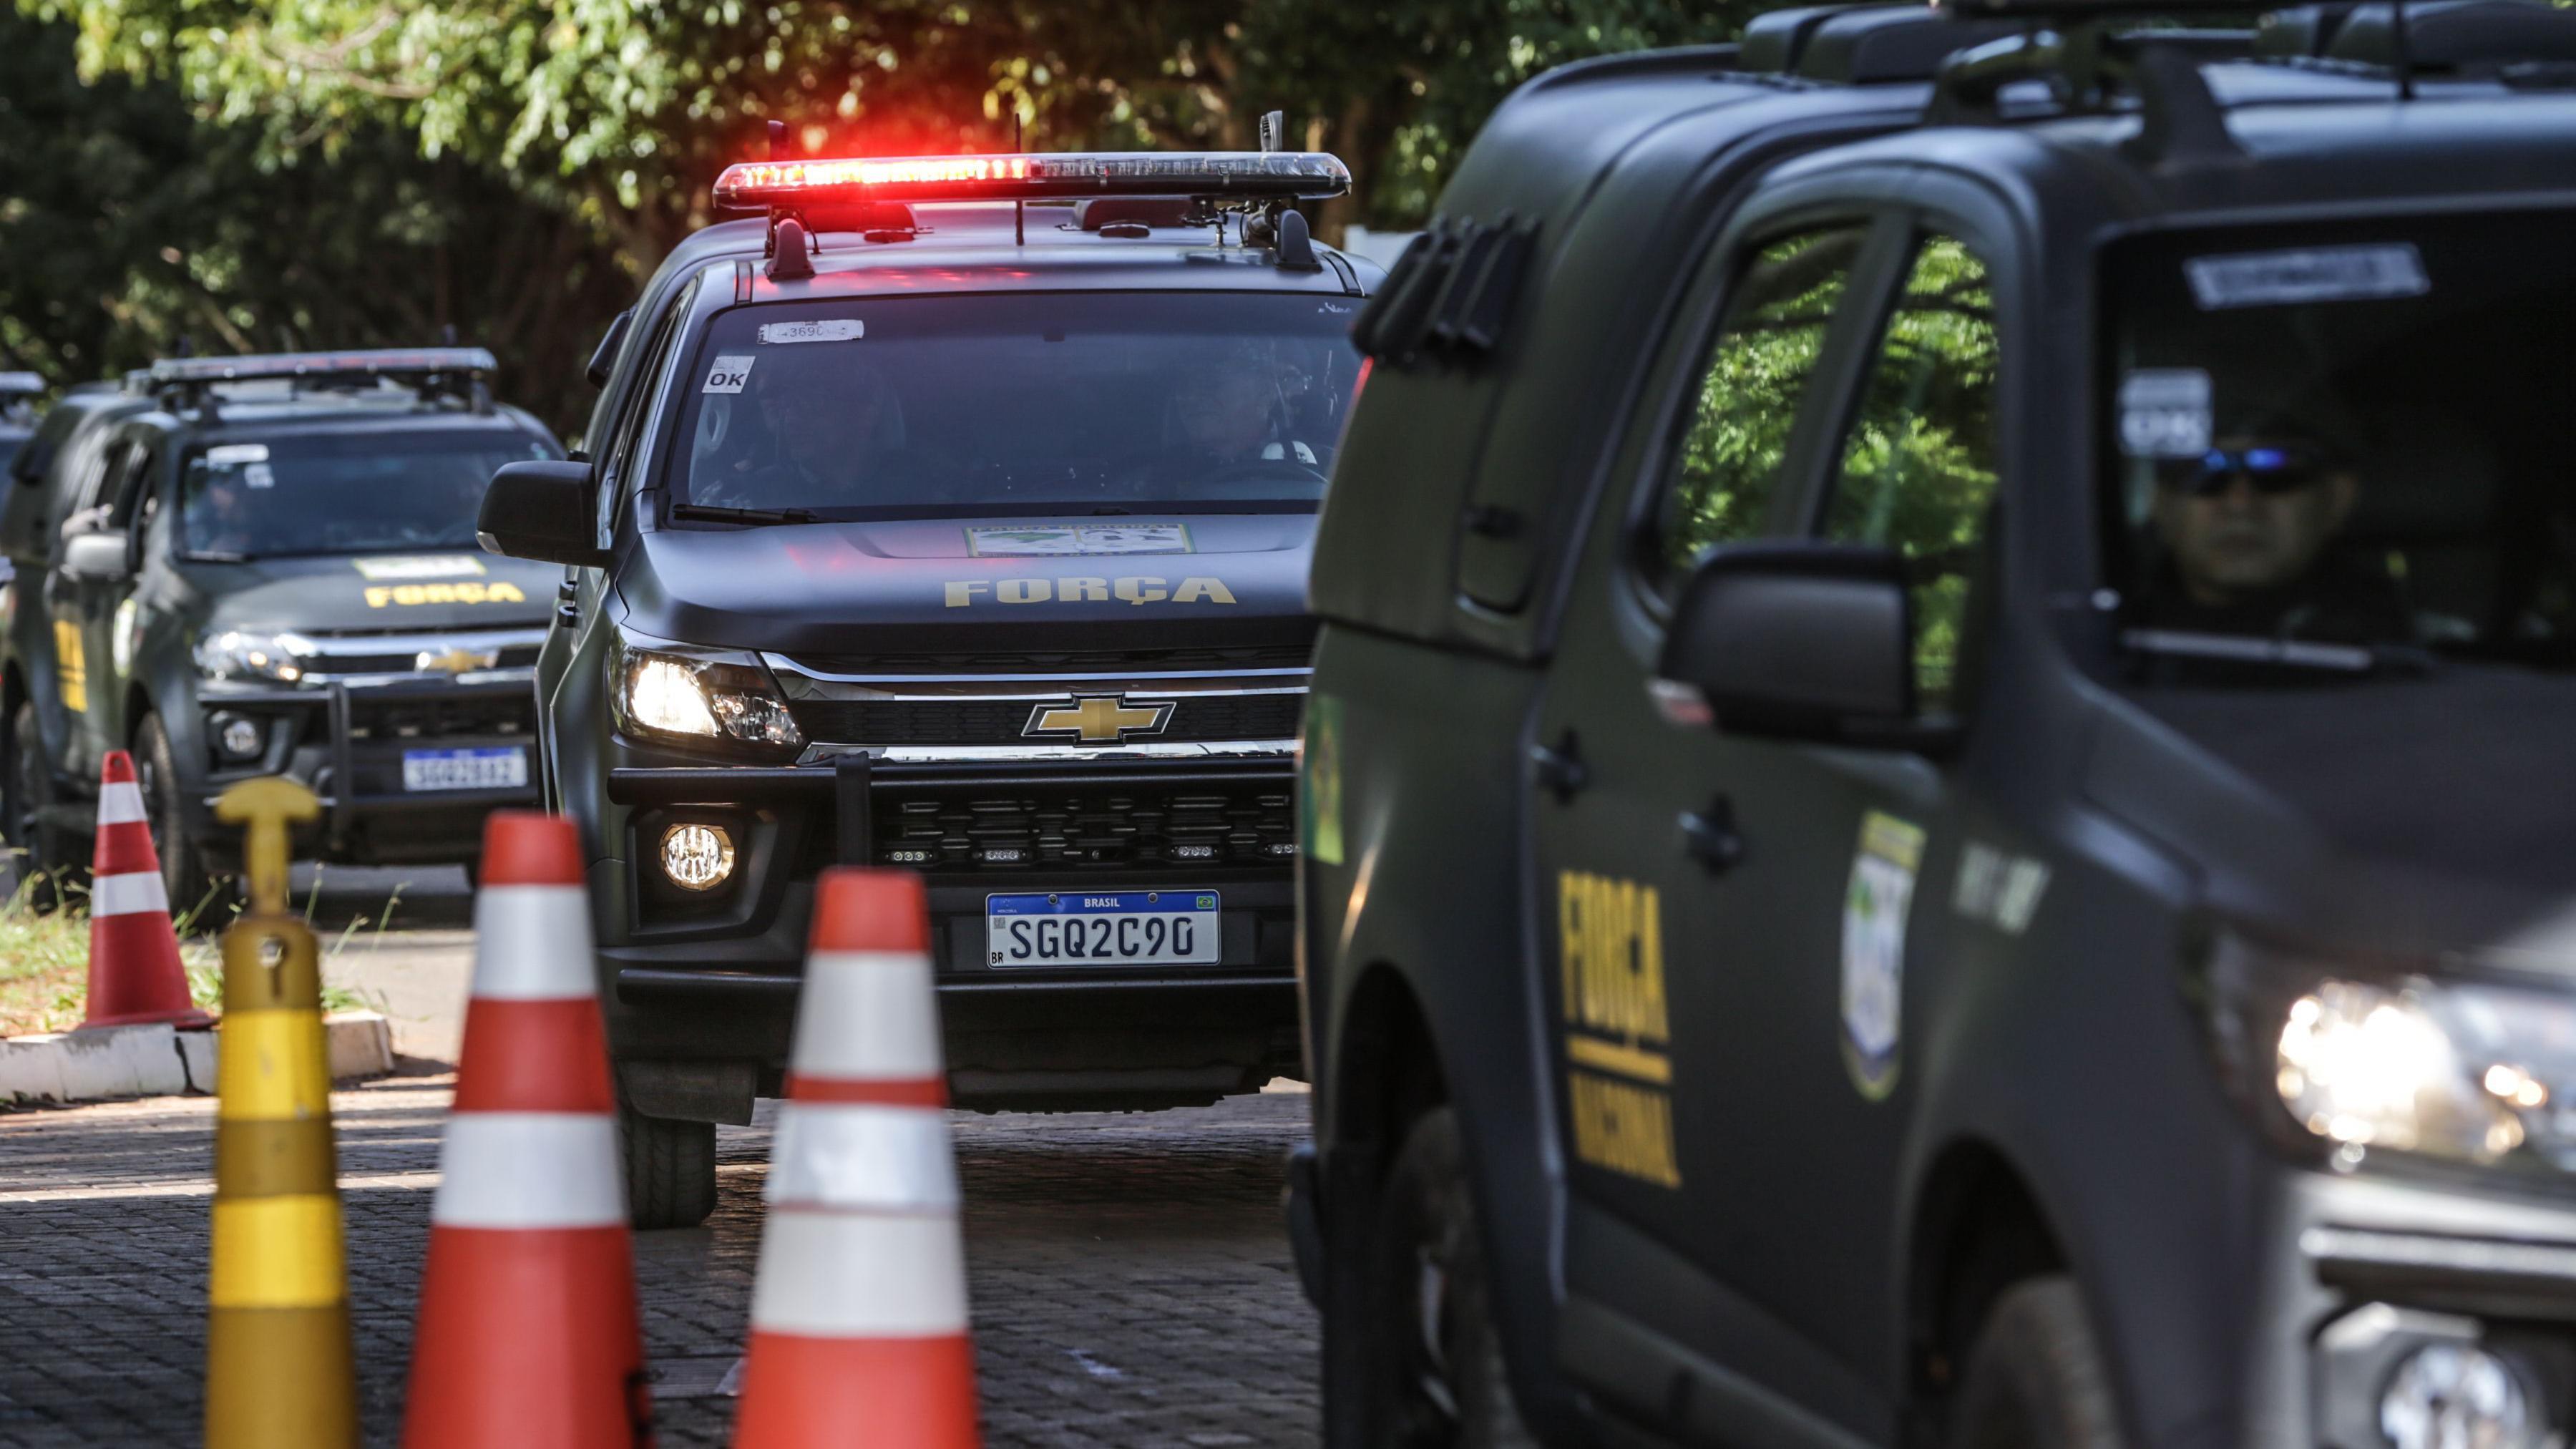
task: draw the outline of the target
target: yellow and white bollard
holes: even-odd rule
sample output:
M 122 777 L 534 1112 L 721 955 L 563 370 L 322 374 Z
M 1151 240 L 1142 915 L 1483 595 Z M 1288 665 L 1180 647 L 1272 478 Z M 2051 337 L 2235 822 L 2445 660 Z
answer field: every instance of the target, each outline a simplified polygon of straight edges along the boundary
M 354 1366 L 315 936 L 288 908 L 286 888 L 290 824 L 318 818 L 318 800 L 290 779 L 261 778 L 234 785 L 216 802 L 218 819 L 248 827 L 245 855 L 251 906 L 223 936 L 224 995 L 217 1072 L 218 1089 L 205 1419 L 206 1449 L 347 1449 L 358 1442 Z

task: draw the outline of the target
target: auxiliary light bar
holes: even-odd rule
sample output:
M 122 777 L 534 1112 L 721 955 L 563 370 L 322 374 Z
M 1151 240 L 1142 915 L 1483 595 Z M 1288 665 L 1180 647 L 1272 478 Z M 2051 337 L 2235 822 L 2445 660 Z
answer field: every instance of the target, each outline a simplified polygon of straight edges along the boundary
M 1336 198 L 1350 190 L 1350 173 L 1337 157 L 1324 153 L 1270 152 L 1142 153 L 1063 153 L 745 162 L 727 167 L 715 184 L 712 201 L 720 210 L 745 211 L 822 200 L 894 202 L 1020 201 L 1118 196 L 1188 197 L 1276 201 Z
M 497 370 L 497 361 L 489 350 L 477 347 L 437 347 L 336 352 L 166 359 L 154 362 L 147 377 L 155 385 L 184 385 L 289 378 L 450 373 L 487 374 Z
M 31 371 L 0 371 L 0 398 L 40 394 L 46 391 L 46 384 L 41 375 Z

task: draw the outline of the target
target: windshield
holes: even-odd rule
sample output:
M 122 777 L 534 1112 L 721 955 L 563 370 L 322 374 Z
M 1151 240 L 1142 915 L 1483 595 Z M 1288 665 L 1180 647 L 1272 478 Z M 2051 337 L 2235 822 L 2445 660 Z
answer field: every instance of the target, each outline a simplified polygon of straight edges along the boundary
M 181 551 L 193 557 L 225 559 L 474 546 L 480 501 L 492 475 L 504 462 L 560 456 L 551 443 L 519 430 L 496 428 L 409 431 L 343 431 L 221 442 L 189 453 L 181 479 Z
M 2430 668 L 2447 659 L 2484 659 L 2564 672 L 2576 663 L 2576 273 L 2561 262 L 2576 243 L 2576 216 L 2543 211 L 2154 235 L 2115 246 L 2105 276 L 2114 322 L 2105 400 L 2113 578 L 2121 580 L 2128 641 L 2143 652 L 2260 672 L 2377 672 L 2393 658 Z
M 1320 500 L 1361 362 L 1346 338 L 1358 299 L 1213 293 L 1047 294 L 1014 293 L 737 308 L 716 318 L 685 381 L 688 391 L 675 500 L 700 506 L 809 511 L 826 518 L 1308 509 Z

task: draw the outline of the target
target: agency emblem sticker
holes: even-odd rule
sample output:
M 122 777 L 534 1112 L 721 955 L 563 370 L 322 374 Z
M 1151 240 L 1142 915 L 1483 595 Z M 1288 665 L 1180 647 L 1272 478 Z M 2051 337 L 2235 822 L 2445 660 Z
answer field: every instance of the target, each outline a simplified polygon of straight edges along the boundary
M 1847 888 L 1842 937 L 1841 1007 L 1844 1057 L 1857 1088 L 1870 1100 L 1882 1099 L 1893 1090 L 1898 1072 L 1901 1035 L 1902 980 L 1906 925 L 1925 840 L 1922 828 L 1874 810 L 1864 816 Z

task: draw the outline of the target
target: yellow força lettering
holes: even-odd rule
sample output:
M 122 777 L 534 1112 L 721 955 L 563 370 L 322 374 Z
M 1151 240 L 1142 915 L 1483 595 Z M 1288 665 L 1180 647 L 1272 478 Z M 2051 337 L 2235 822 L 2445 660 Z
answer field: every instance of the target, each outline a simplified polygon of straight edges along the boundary
M 1001 603 L 1017 604 L 1047 601 L 1051 597 L 1052 587 L 1049 581 L 1044 579 L 1010 579 L 1001 581 L 995 593 Z
M 1220 579 L 1193 576 L 1184 580 L 1172 597 L 1174 603 L 1184 603 L 1205 599 L 1213 602 L 1232 605 L 1237 602 L 1228 588 Z
M 1153 576 L 1131 576 L 1117 579 L 1112 587 L 1115 598 L 1138 605 L 1162 601 L 1168 597 L 1164 578 Z
M 1660 901 L 1655 888 L 1578 872 L 1560 875 L 1559 929 L 1566 1016 L 1568 1023 L 1633 1042 L 1662 1043 L 1670 1039 L 1660 923 Z
M 495 582 L 484 587 L 486 600 L 490 602 L 525 602 L 525 594 L 513 584 L 506 582 Z
M 384 608 L 392 601 L 393 589 L 386 587 L 367 587 L 364 592 L 369 608 Z
M 1057 580 L 1058 600 L 1066 602 L 1099 602 L 1108 600 L 1109 581 L 1104 578 L 1086 577 L 1070 577 Z
M 395 600 L 398 605 L 407 606 L 417 606 L 427 601 L 427 594 L 424 586 L 413 584 L 397 586 L 394 591 Z
M 969 607 L 973 594 L 990 591 L 990 585 L 983 581 L 952 581 L 945 583 L 945 608 Z
M 461 602 L 457 585 L 440 583 L 423 586 L 425 602 L 448 603 Z

